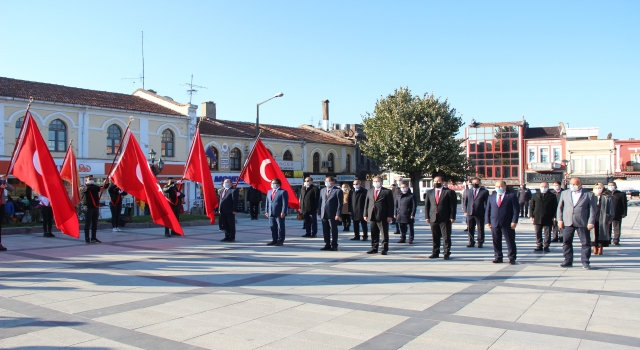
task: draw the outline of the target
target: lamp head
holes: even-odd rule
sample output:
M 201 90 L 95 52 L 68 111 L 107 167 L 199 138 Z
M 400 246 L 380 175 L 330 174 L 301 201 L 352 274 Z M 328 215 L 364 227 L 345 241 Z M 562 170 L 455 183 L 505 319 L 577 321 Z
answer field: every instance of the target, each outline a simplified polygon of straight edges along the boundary
M 284 93 L 280 92 L 278 93 L 273 97 L 281 97 L 284 95 L 282 94 Z

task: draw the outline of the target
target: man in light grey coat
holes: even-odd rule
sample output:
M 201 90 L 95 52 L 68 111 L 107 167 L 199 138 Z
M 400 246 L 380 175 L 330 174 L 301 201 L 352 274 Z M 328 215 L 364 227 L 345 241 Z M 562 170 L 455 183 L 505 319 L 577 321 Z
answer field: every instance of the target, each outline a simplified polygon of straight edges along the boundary
M 0 195 L 1 199 L 0 203 L 0 213 L 3 215 L 0 217 L 4 218 L 5 208 L 5 204 L 7 201 L 7 192 L 12 192 L 14 189 L 11 185 L 6 182 L 6 180 L 3 175 L 0 175 Z M 0 251 L 6 251 L 7 249 L 2 245 L 1 240 L 1 234 L 2 222 L 5 220 L 0 220 Z
M 561 194 L 557 210 L 558 227 L 563 230 L 563 245 L 564 261 L 559 267 L 571 267 L 573 263 L 573 238 L 576 230 L 581 243 L 581 260 L 582 264 L 585 269 L 590 269 L 591 241 L 589 231 L 593 229 L 595 224 L 597 200 L 591 192 L 582 191 L 582 182 L 580 178 L 575 177 L 570 180 L 570 190 L 564 191 Z
M 325 187 L 321 189 L 318 198 L 318 214 L 322 221 L 323 234 L 325 245 L 321 250 L 325 250 L 338 251 L 338 226 L 340 222 L 343 203 L 343 191 L 337 186 L 335 186 L 336 181 L 333 176 L 327 176 L 325 180 Z

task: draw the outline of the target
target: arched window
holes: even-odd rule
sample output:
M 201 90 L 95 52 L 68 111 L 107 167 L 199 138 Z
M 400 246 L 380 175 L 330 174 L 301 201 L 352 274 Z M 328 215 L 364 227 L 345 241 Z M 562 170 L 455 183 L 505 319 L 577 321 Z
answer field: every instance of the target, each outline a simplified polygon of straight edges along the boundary
M 50 123 L 49 127 L 49 131 L 48 146 L 50 151 L 58 152 L 62 152 L 66 151 L 67 141 L 66 125 L 59 119 L 55 119 Z
M 168 129 L 165 129 L 162 134 L 161 149 L 161 156 L 166 157 L 174 157 L 174 135 L 172 131 Z
M 329 153 L 328 156 L 327 160 L 330 162 L 330 166 L 328 167 L 328 171 L 329 173 L 333 173 L 335 168 L 334 163 L 334 157 L 333 153 Z
M 293 161 L 293 157 L 292 153 L 288 150 L 286 150 L 283 155 L 283 160 L 286 161 Z
M 106 147 L 107 154 L 115 154 L 118 150 L 120 143 L 122 135 L 122 131 L 120 127 L 114 124 L 113 124 L 108 127 L 107 132 L 107 149 Z
M 350 173 L 351 171 L 351 156 L 352 155 L 348 154 L 346 156 L 345 173 Z
M 318 152 L 317 152 L 313 154 L 313 171 L 314 173 L 318 173 L 320 170 L 320 156 Z
M 15 135 L 16 145 L 18 140 L 21 128 L 24 121 L 24 117 L 21 117 L 17 119 L 15 123 Z
M 219 170 L 218 165 L 219 154 L 217 149 L 211 145 L 207 151 L 207 157 L 209 165 L 210 170 L 213 171 L 217 171 Z M 209 157 L 213 154 L 214 158 Z
M 241 169 L 241 155 L 242 157 L 241 151 L 237 148 L 233 148 L 230 152 L 229 156 L 229 160 L 230 170 L 233 171 L 240 171 Z

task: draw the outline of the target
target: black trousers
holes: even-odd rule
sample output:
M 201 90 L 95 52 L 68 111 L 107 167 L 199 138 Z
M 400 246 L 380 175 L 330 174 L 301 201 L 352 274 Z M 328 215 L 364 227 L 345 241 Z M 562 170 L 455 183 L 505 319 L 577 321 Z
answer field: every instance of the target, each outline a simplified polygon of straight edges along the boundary
M 563 230 L 563 253 L 565 262 L 573 262 L 573 240 L 576 230 L 581 244 L 581 261 L 583 265 L 589 264 L 591 253 L 591 239 L 589 230 L 585 227 L 564 226 L 566 227 Z
M 497 226 L 492 226 L 492 234 L 494 250 L 494 257 L 499 259 L 503 259 L 502 242 L 503 236 L 506 243 L 508 250 L 508 257 L 510 261 L 515 261 L 517 256 L 517 251 L 515 239 L 515 229 L 513 229 L 509 226 L 505 227 Z
M 529 212 L 529 201 L 521 201 L 519 202 L 520 206 L 520 216 L 528 216 Z
M 179 205 L 170 205 L 171 208 L 176 217 L 176 218 L 179 222 L 180 207 L 180 203 Z M 165 227 L 165 235 L 166 235 L 173 234 L 171 235 L 177 234 L 171 230 L 167 227 Z
M 367 221 L 361 220 L 353 220 L 354 232 L 354 236 L 356 237 L 360 237 L 360 228 L 362 228 L 363 235 L 363 239 L 368 237 L 368 226 Z
M 52 233 L 53 214 L 51 206 L 42 206 L 41 208 L 41 212 L 43 223 L 43 227 L 44 233 Z
M 380 234 L 382 233 L 383 237 L 382 244 L 382 251 L 388 251 L 389 235 L 389 224 L 386 220 L 384 221 L 371 221 L 371 243 L 372 249 L 377 251 L 379 249 L 380 241 Z
M 85 210 L 85 224 L 84 228 L 85 236 L 85 240 L 96 239 L 97 225 L 98 224 L 99 208 L 90 208 L 86 207 Z M 91 237 L 89 234 L 89 230 L 91 230 Z
M 536 237 L 536 247 L 540 248 L 544 246 L 544 248 L 548 248 L 550 246 L 551 234 L 552 226 L 550 226 L 538 225 L 534 224 L 534 230 Z M 543 238 L 543 230 L 544 232 L 544 241 Z
M 236 229 L 235 216 L 233 213 L 227 213 L 221 212 L 219 218 L 223 227 L 224 227 L 225 234 L 225 238 L 229 240 L 235 240 L 236 233 Z
M 344 228 L 344 229 L 346 232 L 349 228 L 351 224 L 351 215 L 349 214 L 343 214 L 341 215 L 342 219 L 342 224 Z
M 112 228 L 116 228 L 119 226 L 120 216 L 122 208 L 122 204 L 118 204 L 120 205 L 110 205 L 110 207 L 112 218 Z
M 258 219 L 259 211 L 259 202 L 250 202 L 250 213 L 251 219 Z
M 333 217 L 328 219 L 322 219 L 322 224 L 325 246 L 329 246 L 332 248 L 337 248 L 338 244 L 338 226 L 340 225 L 340 221 L 336 220 Z
M 309 235 L 316 236 L 317 234 L 317 228 L 318 230 L 317 220 L 318 216 L 316 212 L 312 212 L 314 213 L 307 213 L 303 214 L 304 220 L 304 229 L 306 230 L 306 234 L 311 234 Z
M 475 244 L 475 239 L 474 241 L 476 225 L 478 230 L 477 241 L 478 245 L 483 245 L 485 238 L 485 231 L 484 233 L 485 220 L 483 215 L 478 216 L 472 215 L 467 216 L 468 234 L 468 244 Z
M 430 224 L 432 232 L 433 245 L 432 254 L 438 255 L 440 254 L 441 238 L 443 242 L 444 255 L 450 255 L 451 243 L 451 232 L 452 224 L 450 220 L 445 222 L 432 223 Z
M 399 223 L 399 225 L 401 236 L 401 240 L 406 240 L 407 230 L 409 234 L 409 240 L 414 240 L 415 231 L 414 228 L 414 224 L 413 220 L 409 223 Z

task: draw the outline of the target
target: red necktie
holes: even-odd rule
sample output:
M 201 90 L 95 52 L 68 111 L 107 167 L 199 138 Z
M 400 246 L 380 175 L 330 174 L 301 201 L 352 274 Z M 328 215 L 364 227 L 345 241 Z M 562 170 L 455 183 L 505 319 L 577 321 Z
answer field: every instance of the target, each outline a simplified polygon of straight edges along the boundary
M 502 202 L 502 195 L 500 195 L 499 194 L 497 203 L 498 207 L 500 207 Z
M 374 201 L 377 201 L 377 197 L 378 197 L 379 190 L 376 190 L 374 193 Z
M 440 190 L 438 190 L 440 189 L 436 190 L 436 193 L 435 198 L 436 204 L 439 204 Z
M 272 191 L 272 195 L 271 199 L 274 200 L 277 189 L 275 189 Z

